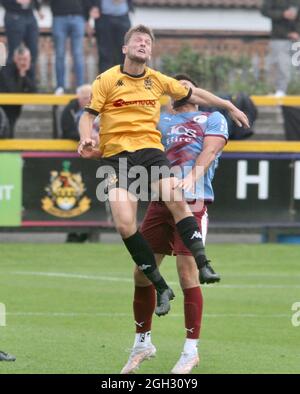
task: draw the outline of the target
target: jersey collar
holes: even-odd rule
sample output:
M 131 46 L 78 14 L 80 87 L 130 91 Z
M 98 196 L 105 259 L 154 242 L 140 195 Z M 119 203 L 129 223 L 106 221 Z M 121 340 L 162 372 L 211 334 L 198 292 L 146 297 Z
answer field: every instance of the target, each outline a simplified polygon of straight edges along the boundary
M 121 65 L 120 68 L 121 73 L 129 76 L 133 78 L 140 78 L 145 76 L 147 72 L 147 68 L 145 68 L 144 72 L 138 75 L 133 75 L 128 73 L 123 70 L 124 66 L 125 65 Z

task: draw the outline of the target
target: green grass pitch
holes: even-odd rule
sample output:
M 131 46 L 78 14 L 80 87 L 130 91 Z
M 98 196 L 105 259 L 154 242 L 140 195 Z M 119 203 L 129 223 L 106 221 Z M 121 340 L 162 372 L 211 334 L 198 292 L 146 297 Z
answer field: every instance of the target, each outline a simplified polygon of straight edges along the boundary
M 0 244 L 0 303 L 5 304 L 7 314 L 5 327 L 0 327 L 0 349 L 17 355 L 16 363 L 0 363 L 0 374 L 9 373 L 90 373 L 94 374 L 119 373 L 128 356 L 134 337 L 134 327 L 131 311 L 133 288 L 131 277 L 133 266 L 127 253 L 122 245 L 87 244 L 83 245 L 8 245 Z M 284 245 L 208 245 L 208 253 L 216 270 L 222 274 L 221 285 L 203 288 L 205 305 L 200 347 L 201 363 L 194 373 L 200 374 L 229 373 L 300 373 L 300 328 L 292 325 L 292 305 L 300 300 L 300 247 Z M 152 333 L 153 342 L 158 350 L 157 357 L 141 366 L 139 373 L 152 374 L 168 374 L 180 355 L 185 337 L 183 318 L 182 295 L 178 283 L 174 260 L 169 257 L 163 265 L 162 271 L 176 292 L 176 298 L 172 304 L 172 310 L 168 316 L 154 319 Z

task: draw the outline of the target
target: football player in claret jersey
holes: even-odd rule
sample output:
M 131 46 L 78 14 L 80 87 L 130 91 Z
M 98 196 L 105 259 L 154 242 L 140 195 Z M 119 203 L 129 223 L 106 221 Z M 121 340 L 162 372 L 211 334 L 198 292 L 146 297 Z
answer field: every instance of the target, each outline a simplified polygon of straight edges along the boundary
M 184 86 L 174 79 L 166 76 L 146 66 L 151 56 L 154 38 L 151 30 L 145 26 L 140 25 L 129 30 L 125 36 L 123 50 L 125 57 L 124 65 L 116 66 L 100 75 L 93 84 L 92 99 L 80 121 L 80 130 L 81 138 L 79 151 L 93 149 L 94 142 L 91 138 L 92 125 L 96 116 L 101 115 L 100 151 L 102 155 L 101 165 L 112 170 L 107 179 L 109 189 L 108 196 L 115 225 L 135 263 L 153 284 L 157 292 L 157 306 L 155 312 L 158 316 L 167 314 L 170 308 L 170 300 L 174 298 L 174 294 L 160 274 L 156 264 L 154 255 L 148 243 L 138 230 L 136 222 L 137 198 L 129 190 L 135 179 L 129 176 L 130 169 L 140 166 L 146 170 L 151 188 L 165 203 L 173 217 L 181 239 L 194 256 L 200 273 L 206 282 L 214 282 L 214 274 L 208 265 L 200 230 L 196 220 L 182 195 L 182 189 L 177 187 L 178 179 L 165 172 L 155 171 L 157 178 L 153 176 L 153 168 L 171 167 L 161 142 L 161 133 L 157 129 L 160 113 L 160 97 L 165 94 L 178 101 L 187 99 L 197 104 L 213 105 L 228 109 L 232 117 L 238 124 L 248 126 L 248 120 L 245 114 L 228 101 L 221 99 L 202 89 Z
M 185 189 L 185 197 L 192 209 L 202 234 L 203 243 L 205 243 L 208 222 L 207 205 L 212 203 L 214 199 L 212 184 L 213 177 L 222 151 L 228 139 L 228 128 L 226 120 L 222 114 L 218 112 L 209 113 L 199 112 L 197 106 L 192 104 L 174 102 L 175 114 L 163 113 L 160 118 L 159 129 L 162 134 L 162 140 L 168 158 L 172 166 L 179 166 L 185 176 L 180 185 Z M 179 280 L 184 296 L 184 310 L 186 334 L 186 339 L 181 357 L 172 370 L 172 374 L 187 374 L 199 363 L 198 346 L 202 318 L 203 300 L 201 289 L 199 283 L 195 261 L 190 251 L 186 248 L 179 235 L 173 218 L 165 204 L 161 202 L 151 202 L 141 228 L 141 232 L 150 245 L 155 254 L 156 261 L 159 266 L 166 255 L 175 255 Z M 128 361 L 121 373 L 124 374 L 133 373 L 145 359 L 155 356 L 156 350 L 151 340 L 151 333 L 152 317 L 155 306 L 155 290 L 153 286 L 142 272 L 135 270 L 135 289 L 133 306 L 136 329 L 136 336 L 133 348 Z M 196 86 L 195 82 L 180 74 L 177 78 L 192 86 Z M 168 338 L 170 343 L 172 338 Z

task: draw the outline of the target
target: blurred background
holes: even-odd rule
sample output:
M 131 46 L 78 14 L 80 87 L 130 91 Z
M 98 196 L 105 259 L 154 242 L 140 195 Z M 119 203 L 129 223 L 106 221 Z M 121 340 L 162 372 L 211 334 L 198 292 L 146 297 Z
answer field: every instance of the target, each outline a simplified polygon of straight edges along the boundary
M 228 231 L 237 233 L 242 241 L 283 241 L 298 242 L 300 237 L 299 180 L 300 98 L 300 86 L 298 56 L 300 17 L 294 1 L 189 0 L 139 0 L 122 2 L 122 9 L 116 11 L 96 0 L 57 1 L 3 0 L 0 9 L 0 36 L 3 59 L 6 51 L 6 62 L 0 73 L 0 156 L 1 164 L 0 191 L 0 224 L 2 233 L 0 240 L 7 241 L 16 239 L 14 233 L 32 230 L 38 233 L 48 230 L 69 233 L 72 226 L 86 230 L 82 240 L 98 239 L 99 233 L 111 231 L 112 226 L 109 208 L 97 202 L 94 191 L 96 163 L 82 163 L 76 155 L 76 144 L 79 139 L 78 123 L 84 107 L 89 101 L 92 82 L 99 73 L 122 61 L 121 51 L 124 34 L 130 26 L 142 23 L 152 27 L 157 39 L 150 66 L 170 75 L 186 72 L 204 88 L 232 101 L 249 116 L 252 129 L 244 130 L 236 127 L 225 112 L 229 125 L 230 141 L 223 156 L 223 161 L 215 179 L 216 203 L 211 208 L 211 234 L 220 232 L 224 234 L 213 239 L 224 241 Z M 54 199 L 56 191 L 50 191 L 54 174 L 80 174 L 85 193 L 76 197 L 68 210 L 61 210 Z M 16 185 L 10 189 L 12 172 L 7 170 L 10 159 L 14 162 Z M 77 209 L 86 194 L 90 203 L 84 212 Z M 52 201 L 55 209 L 45 208 L 46 196 Z M 15 202 L 11 200 L 18 189 Z M 140 219 L 146 209 L 142 206 Z

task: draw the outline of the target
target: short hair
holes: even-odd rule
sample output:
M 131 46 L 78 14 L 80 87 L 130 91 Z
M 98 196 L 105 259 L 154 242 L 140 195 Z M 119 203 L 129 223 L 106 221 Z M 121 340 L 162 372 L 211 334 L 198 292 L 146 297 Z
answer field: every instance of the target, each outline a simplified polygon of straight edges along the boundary
M 85 94 L 86 92 L 90 92 L 91 94 L 92 90 L 92 85 L 88 84 L 83 84 L 85 85 L 82 85 L 78 87 L 77 87 L 76 91 L 77 95 Z
M 198 85 L 192 78 L 185 74 L 178 74 L 173 77 L 173 78 L 179 81 L 184 80 L 189 81 L 193 86 L 197 88 L 198 86 Z M 182 99 L 173 102 L 173 108 L 176 109 L 181 107 L 189 103 L 187 99 Z
M 24 44 L 20 44 L 14 51 L 14 56 L 21 56 L 27 53 L 31 54 L 31 53 L 28 47 L 27 48 Z
M 124 40 L 124 44 L 127 45 L 131 38 L 133 34 L 138 33 L 143 33 L 149 35 L 150 39 L 151 37 L 152 44 L 155 40 L 155 38 L 152 30 L 146 26 L 141 24 L 131 28 L 125 35 Z
M 174 76 L 174 79 L 179 80 L 177 81 L 184 80 L 188 81 L 194 85 L 194 87 L 198 87 L 198 85 L 192 78 L 185 74 L 178 74 Z

